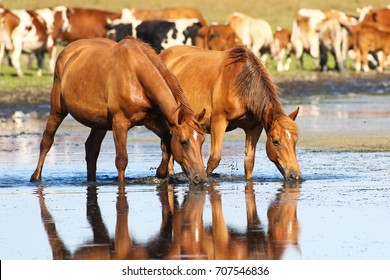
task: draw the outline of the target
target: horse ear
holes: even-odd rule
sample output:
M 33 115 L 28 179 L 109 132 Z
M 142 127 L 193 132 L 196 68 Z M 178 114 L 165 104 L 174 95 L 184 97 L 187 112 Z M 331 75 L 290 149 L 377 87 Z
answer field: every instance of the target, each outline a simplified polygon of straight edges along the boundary
M 201 112 L 197 115 L 195 117 L 198 122 L 201 122 L 203 119 L 205 115 L 206 111 L 205 107 L 202 111 L 203 112 Z
M 299 112 L 300 107 L 297 107 L 297 109 L 289 115 L 290 118 L 295 121 L 297 116 Z

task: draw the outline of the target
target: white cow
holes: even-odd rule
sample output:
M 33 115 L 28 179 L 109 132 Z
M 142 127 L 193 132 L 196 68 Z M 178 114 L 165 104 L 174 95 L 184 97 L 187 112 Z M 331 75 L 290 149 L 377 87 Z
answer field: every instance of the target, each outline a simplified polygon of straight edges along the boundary
M 55 49 L 56 37 L 60 29 L 64 29 L 68 24 L 65 7 L 60 6 L 53 9 L 39 9 L 35 10 L 13 9 L 9 10 L 3 9 L 0 14 L 0 20 L 4 28 L 2 32 L 4 37 L 9 39 L 0 41 L 1 45 L 0 62 L 4 55 L 4 48 L 9 51 L 11 61 L 17 72 L 18 76 L 23 76 L 23 72 L 20 63 L 20 59 L 22 52 L 37 54 L 38 60 L 38 75 L 42 75 L 43 57 L 43 52 L 48 51 L 50 63 L 50 72 L 54 74 L 55 54 Z
M 339 69 L 342 70 L 346 54 L 343 54 L 344 50 L 342 44 L 346 44 L 343 39 L 346 35 L 345 30 L 342 29 L 342 24 L 348 24 L 349 19 L 343 12 L 332 10 L 304 9 L 300 9 L 294 16 L 291 39 L 291 41 L 295 51 L 298 65 L 302 66 L 303 53 L 306 52 L 310 54 L 315 60 L 318 67 L 318 60 L 320 56 L 325 56 L 328 50 L 335 54 Z M 321 70 L 327 67 L 323 65 L 324 61 L 322 57 Z M 320 46 L 322 49 L 322 54 L 320 51 Z
M 267 55 L 266 53 L 270 52 L 270 49 L 273 42 L 273 33 L 269 23 L 261 19 L 255 19 L 245 14 L 237 12 L 234 12 L 229 18 L 226 24 L 230 26 L 242 40 L 243 44 L 251 48 L 254 54 L 262 55 L 262 60 L 265 61 Z

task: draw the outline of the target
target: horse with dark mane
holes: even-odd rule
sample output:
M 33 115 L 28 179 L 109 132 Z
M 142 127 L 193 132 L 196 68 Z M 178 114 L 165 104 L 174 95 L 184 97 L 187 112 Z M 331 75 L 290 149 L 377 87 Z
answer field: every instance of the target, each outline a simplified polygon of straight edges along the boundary
M 246 178 L 251 179 L 253 175 L 256 145 L 263 129 L 267 133 L 266 149 L 268 157 L 275 164 L 286 180 L 297 180 L 301 178 L 300 168 L 296 158 L 296 144 L 298 136 L 298 128 L 294 121 L 298 113 L 299 108 L 288 116 L 284 112 L 279 97 L 278 89 L 269 76 L 265 67 L 258 57 L 246 47 L 241 46 L 225 51 L 212 51 L 190 46 L 174 46 L 162 52 L 160 56 L 169 69 L 176 75 L 194 111 L 199 113 L 204 107 L 207 113 L 203 119 L 202 124 L 207 132 L 211 133 L 211 150 L 206 172 L 210 175 L 218 165 L 221 159 L 221 153 L 222 143 L 225 131 L 230 131 L 241 127 L 246 133 L 246 143 L 244 164 Z
M 134 38 L 128 37 L 118 43 L 107 39 L 88 39 L 75 41 L 67 46 L 60 54 L 57 60 L 51 96 L 51 102 L 50 113 L 40 146 L 40 155 L 36 170 L 31 177 L 31 181 L 40 181 L 43 164 L 46 156 L 53 143 L 55 133 L 62 121 L 69 113 L 79 122 L 91 128 L 90 134 L 85 144 L 88 180 L 96 181 L 96 162 L 100 151 L 101 143 L 107 131 L 112 129 L 114 138 L 116 153 L 115 165 L 118 171 L 118 180 L 121 184 L 125 178 L 125 169 L 128 163 L 128 156 L 126 147 L 128 130 L 137 125 L 144 125 L 160 137 L 163 150 L 163 157 L 160 165 L 157 170 L 157 177 L 165 177 L 168 173 L 168 163 L 171 155 L 178 162 L 192 183 L 200 183 L 206 181 L 206 176 L 201 153 L 201 148 L 204 141 L 204 132 L 199 123 L 203 117 L 204 111 L 195 116 L 176 78 L 166 67 L 155 53 L 152 48 Z

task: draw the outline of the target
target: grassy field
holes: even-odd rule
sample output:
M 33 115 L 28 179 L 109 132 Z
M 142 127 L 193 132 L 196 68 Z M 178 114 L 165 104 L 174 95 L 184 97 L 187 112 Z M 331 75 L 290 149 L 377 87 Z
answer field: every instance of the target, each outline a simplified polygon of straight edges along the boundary
M 7 8 L 13 8 L 17 9 L 22 8 L 28 9 L 40 7 L 63 5 L 77 7 L 91 7 L 115 11 L 120 11 L 123 7 L 134 8 L 150 8 L 174 6 L 191 6 L 197 8 L 202 12 L 208 23 L 215 22 L 224 23 L 232 12 L 237 11 L 243 12 L 248 14 L 255 18 L 261 18 L 268 21 L 274 30 L 278 26 L 291 29 L 293 16 L 296 11 L 301 8 L 337 9 L 352 15 L 356 15 L 356 8 L 371 5 L 376 8 L 384 7 L 389 4 L 388 0 L 349 0 L 345 1 L 335 0 L 329 0 L 325 1 L 321 0 L 276 0 L 262 1 L 248 0 L 244 1 L 230 0 L 211 1 L 207 0 L 150 0 L 146 1 L 142 0 L 83 0 L 85 1 L 74 0 L 0 0 L 0 3 Z M 48 86 L 51 82 L 51 78 L 45 70 L 43 77 L 36 77 L 36 72 L 24 68 L 26 77 L 20 79 L 15 77 L 15 70 L 3 64 L 1 68 L 0 84 L 0 88 L 33 87 Z M 311 59 L 304 60 L 308 72 L 314 68 Z M 268 59 L 267 66 L 276 76 L 274 63 Z M 290 72 L 286 75 L 294 75 L 298 72 L 295 68 L 293 62 Z M 333 62 L 331 61 L 329 66 L 332 67 Z M 22 58 L 26 61 L 26 56 Z M 23 61 L 22 65 L 27 65 Z
M 252 0 L 241 1 L 233 0 L 221 0 L 217 1 L 203 0 L 150 0 L 146 1 L 142 0 L 85 0 L 81 1 L 77 0 L 2 0 L 1 3 L 8 8 L 33 8 L 59 5 L 100 8 L 114 11 L 118 11 L 124 7 L 133 8 L 133 7 L 142 8 L 155 8 L 171 6 L 191 6 L 199 9 L 209 23 L 213 22 L 224 23 L 232 12 L 237 11 L 246 13 L 256 18 L 261 18 L 267 20 L 274 29 L 278 26 L 287 28 L 291 28 L 292 20 L 294 13 L 300 8 L 337 9 L 345 12 L 349 14 L 356 14 L 356 8 L 371 5 L 376 8 L 384 7 L 389 4 L 389 0 L 347 0 L 343 1 L 337 0 L 270 0 L 266 1 Z

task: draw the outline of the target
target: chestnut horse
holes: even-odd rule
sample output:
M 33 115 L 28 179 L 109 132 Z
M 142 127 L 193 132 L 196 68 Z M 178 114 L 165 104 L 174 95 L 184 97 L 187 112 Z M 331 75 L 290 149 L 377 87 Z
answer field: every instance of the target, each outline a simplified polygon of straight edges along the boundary
M 128 37 L 118 43 L 107 39 L 87 39 L 75 41 L 67 46 L 60 54 L 57 60 L 51 96 L 51 104 L 50 113 L 40 146 L 40 153 L 37 167 L 31 178 L 31 182 L 40 181 L 43 164 L 46 156 L 53 143 L 55 133 L 62 121 L 69 113 L 79 122 L 91 128 L 90 134 L 85 144 L 88 180 L 96 181 L 96 163 L 103 138 L 108 130 L 112 130 L 115 144 L 116 154 L 115 164 L 118 171 L 118 180 L 121 184 L 125 178 L 125 169 L 128 163 L 128 156 L 126 147 L 128 130 L 136 125 L 144 125 L 160 137 L 164 155 L 157 171 L 157 177 L 165 177 L 168 173 L 168 163 L 171 155 L 178 162 L 192 183 L 203 183 L 207 178 L 201 153 L 201 148 L 204 141 L 204 132 L 199 123 L 205 112 L 195 116 L 175 76 L 170 72 L 151 48 L 137 39 Z
M 169 69 L 176 75 L 195 113 L 205 108 L 207 113 L 203 119 L 202 124 L 207 132 L 211 133 L 211 150 L 206 172 L 210 174 L 220 164 L 222 143 L 225 131 L 230 131 L 241 127 L 246 133 L 246 143 L 244 165 L 246 179 L 251 179 L 253 175 L 256 145 L 264 127 L 267 135 L 266 148 L 268 157 L 275 164 L 286 180 L 299 180 L 301 176 L 300 168 L 296 157 L 296 144 L 298 136 L 298 128 L 294 121 L 298 113 L 299 108 L 288 116 L 284 113 L 280 100 L 278 88 L 271 80 L 263 63 L 247 47 L 239 46 L 226 51 L 218 51 L 206 50 L 192 46 L 174 46 L 162 52 L 160 56 Z

